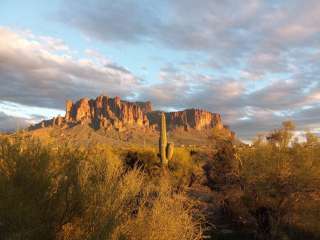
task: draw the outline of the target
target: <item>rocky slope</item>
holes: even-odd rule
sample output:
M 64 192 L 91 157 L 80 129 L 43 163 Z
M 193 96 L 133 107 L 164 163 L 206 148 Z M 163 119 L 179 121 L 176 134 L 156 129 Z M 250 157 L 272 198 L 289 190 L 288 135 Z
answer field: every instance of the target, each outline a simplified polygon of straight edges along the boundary
M 151 102 L 130 102 L 121 100 L 119 97 L 111 98 L 107 96 L 99 96 L 95 99 L 83 98 L 76 102 L 75 103 L 70 100 L 66 100 L 66 111 L 65 116 L 59 116 L 52 119 L 43 121 L 29 128 L 32 130 L 46 127 L 57 126 L 63 128 L 69 128 L 81 124 L 86 124 L 95 129 L 114 129 L 120 131 L 131 128 L 141 128 L 158 129 L 161 111 L 153 111 Z M 199 130 L 214 128 L 215 127 L 220 129 L 224 128 L 220 114 L 210 112 L 200 109 L 185 109 L 187 110 L 166 113 L 167 125 L 170 131 L 178 128 L 182 128 L 187 131 L 192 129 Z

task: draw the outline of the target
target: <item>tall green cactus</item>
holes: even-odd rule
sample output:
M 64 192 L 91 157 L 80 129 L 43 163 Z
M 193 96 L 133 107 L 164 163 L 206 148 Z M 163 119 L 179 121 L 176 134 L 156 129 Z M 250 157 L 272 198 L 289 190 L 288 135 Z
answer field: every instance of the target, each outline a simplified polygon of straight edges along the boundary
M 172 143 L 168 143 L 167 141 L 166 126 L 166 122 L 165 113 L 162 113 L 161 116 L 160 132 L 159 145 L 159 150 L 160 154 L 161 162 L 163 166 L 167 166 L 169 161 L 172 159 L 174 148 L 174 144 Z

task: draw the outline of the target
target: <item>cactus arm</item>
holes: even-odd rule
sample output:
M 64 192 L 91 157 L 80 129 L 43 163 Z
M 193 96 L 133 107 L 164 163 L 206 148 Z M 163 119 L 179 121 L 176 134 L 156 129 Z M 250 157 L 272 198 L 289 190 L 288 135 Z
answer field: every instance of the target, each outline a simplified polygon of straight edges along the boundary
M 174 144 L 172 143 L 168 143 L 166 149 L 166 156 L 168 161 L 171 161 L 173 156 L 174 148 Z

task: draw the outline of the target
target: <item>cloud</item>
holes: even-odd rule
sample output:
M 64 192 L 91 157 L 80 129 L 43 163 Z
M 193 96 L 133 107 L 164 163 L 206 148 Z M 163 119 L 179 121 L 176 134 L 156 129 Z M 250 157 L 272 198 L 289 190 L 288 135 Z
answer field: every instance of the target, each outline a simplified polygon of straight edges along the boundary
M 7 132 L 15 130 L 24 128 L 30 125 L 30 121 L 29 123 L 28 120 L 24 118 L 19 118 L 7 115 L 4 113 L 0 111 L 0 132 Z
M 293 56 L 293 49 L 306 48 L 318 48 L 320 40 L 320 21 L 318 17 L 320 10 L 320 2 L 316 0 L 300 1 L 296 0 L 274 1 L 248 0 L 244 2 L 228 0 L 224 1 L 212 0 L 140 1 L 133 2 L 128 0 L 108 1 L 94 0 L 89 2 L 84 0 L 76 1 L 67 0 L 62 3 L 60 14 L 61 21 L 78 29 L 88 36 L 110 43 L 124 42 L 129 44 L 150 42 L 155 45 L 162 46 L 178 51 L 201 52 L 209 57 L 208 65 L 212 67 L 227 68 L 243 68 L 248 72 L 257 74 L 262 78 L 265 74 L 278 72 L 286 72 L 290 70 L 290 61 Z
M 237 133 L 240 137 L 247 140 L 253 137 L 256 133 L 269 131 L 280 126 L 281 122 L 288 120 L 292 120 L 296 122 L 299 130 L 311 129 L 320 127 L 320 119 L 314 115 L 319 111 L 318 101 L 320 97 L 319 85 L 315 78 L 308 79 L 298 75 L 287 78 L 272 80 L 265 85 L 258 89 L 251 91 L 249 82 L 236 78 L 216 78 L 210 75 L 195 74 L 181 70 L 173 66 L 165 66 L 160 72 L 160 81 L 153 85 L 146 88 L 141 97 L 146 99 L 150 99 L 155 103 L 157 108 L 170 109 L 181 109 L 193 107 L 203 108 L 213 112 L 217 112 L 222 114 L 224 122 L 231 126 Z
M 311 131 L 318 132 L 320 128 L 320 104 L 312 107 L 298 110 L 290 114 L 283 113 L 279 112 L 275 112 L 270 110 L 263 110 L 259 108 L 247 108 L 246 111 L 248 111 L 247 117 L 243 119 L 238 119 L 237 121 L 233 121 L 232 127 L 237 130 L 237 133 L 242 139 L 249 140 L 258 133 L 264 133 L 268 132 L 273 129 L 280 128 L 282 121 L 293 120 L 297 127 L 297 131 Z
M 98 0 L 89 2 L 84 0 L 76 1 L 68 1 L 64 2 L 61 11 L 61 20 L 80 29 L 89 36 L 92 36 L 103 41 L 117 41 L 119 40 L 124 42 L 139 41 L 144 40 L 155 31 L 159 24 L 160 19 L 157 16 L 157 9 L 153 8 L 148 0 L 142 0 L 138 2 L 134 2 L 129 0 L 113 1 L 106 1 Z
M 249 0 L 245 2 L 228 0 L 224 1 L 214 0 L 200 0 L 196 2 L 192 0 L 160 1 L 143 1 L 134 2 L 126 0 L 110 1 L 93 0 L 89 2 L 82 0 L 76 2 L 69 0 L 63 2 L 60 14 L 61 20 L 78 28 L 89 35 L 104 41 L 140 41 L 151 40 L 165 43 L 173 47 L 198 50 L 202 49 L 229 48 L 252 44 L 257 45 L 277 44 L 281 48 L 288 42 L 293 44 L 310 39 L 319 31 L 319 21 L 317 17 L 320 7 L 319 1 L 311 0 L 303 2 L 297 0 L 291 1 L 273 1 Z
M 69 98 L 74 99 L 84 96 L 96 96 L 106 91 L 110 95 L 119 95 L 127 98 L 133 94 L 129 89 L 139 89 L 139 80 L 128 70 L 113 63 L 106 59 L 100 63 L 91 58 L 77 58 L 72 56 L 68 47 L 60 40 L 47 37 L 40 37 L 34 36 L 29 32 L 25 32 L 13 31 L 7 28 L 0 28 L 0 80 L 1 84 L 0 93 L 0 100 L 4 100 L 34 106 L 40 106 L 50 108 L 63 108 L 65 100 Z

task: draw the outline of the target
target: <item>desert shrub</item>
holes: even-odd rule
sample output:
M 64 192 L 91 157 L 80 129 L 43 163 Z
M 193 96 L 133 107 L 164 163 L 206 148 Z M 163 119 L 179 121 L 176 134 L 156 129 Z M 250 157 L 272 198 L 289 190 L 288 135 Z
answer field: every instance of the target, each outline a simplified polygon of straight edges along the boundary
M 12 139 L 4 137 L 0 139 L 0 223 L 0 236 L 4 239 L 54 239 L 55 234 L 60 230 L 63 225 L 81 214 L 82 208 L 81 194 L 77 180 L 78 176 L 77 167 L 83 156 L 77 153 L 72 153 L 66 148 L 53 152 L 48 148 L 41 145 L 37 140 L 17 136 Z
M 123 166 L 121 160 L 116 156 L 109 152 L 104 153 L 105 150 L 100 150 L 97 155 L 91 152 L 83 166 L 81 168 L 82 186 L 86 199 L 86 210 L 82 216 L 80 222 L 76 222 L 75 226 L 69 223 L 68 230 L 69 228 L 68 236 L 70 236 L 70 229 L 75 229 L 79 235 L 78 225 L 83 232 L 76 238 L 74 233 L 71 239 L 83 239 L 85 235 L 90 239 L 196 239 L 202 235 L 199 226 L 192 216 L 191 205 L 188 200 L 183 194 L 175 194 L 167 177 L 160 177 L 157 182 L 151 181 L 149 176 L 135 168 L 129 171 Z
M 170 161 L 169 162 L 169 168 L 176 186 L 179 187 L 188 186 L 190 182 L 192 174 L 196 165 L 195 165 L 189 150 L 182 148 L 175 148 L 172 160 Z
M 292 125 L 286 122 L 282 128 L 272 132 L 266 141 L 256 141 L 253 146 L 240 149 L 238 151 L 239 156 L 243 164 L 240 175 L 244 182 L 244 194 L 243 201 L 246 205 L 249 211 L 256 221 L 258 234 L 261 238 L 276 239 L 280 239 L 291 236 L 290 231 L 297 234 L 298 230 L 313 235 L 315 240 L 319 236 L 320 230 L 319 225 L 315 219 L 319 217 L 319 212 L 320 202 L 319 197 L 320 191 L 319 187 L 320 180 L 319 176 L 320 171 L 319 162 L 320 155 L 318 142 L 314 136 L 305 143 L 292 142 Z M 300 239 L 297 237 L 291 239 Z
M 230 131 L 229 129 L 224 127 L 225 128 L 218 128 L 216 127 L 211 130 L 211 135 L 210 133 L 209 138 L 213 143 L 218 144 L 221 142 L 227 141 L 231 141 L 232 139 L 231 134 L 230 136 Z
M 217 145 L 217 149 L 215 153 L 212 158 L 207 161 L 203 168 L 204 168 L 207 178 L 207 185 L 211 188 L 217 190 L 221 189 L 230 185 L 238 183 L 239 179 L 239 162 L 236 156 L 235 149 L 231 141 L 222 141 Z
M 146 172 L 151 175 L 155 175 L 160 172 L 159 171 L 160 163 L 160 159 L 157 154 L 158 154 L 158 151 L 154 148 L 149 147 L 148 149 L 147 147 L 141 148 L 138 147 L 127 150 L 125 150 L 123 154 L 125 156 L 123 157 L 127 167 L 132 168 L 136 167 L 140 168 Z
M 170 179 L 165 176 L 160 178 L 159 184 L 153 186 L 149 191 L 145 193 L 147 197 L 143 202 L 135 218 L 128 218 L 127 222 L 119 227 L 118 232 L 118 236 L 122 236 L 123 239 L 137 239 L 135 240 L 144 239 L 148 240 L 155 239 L 163 240 L 170 239 L 201 239 L 202 234 L 199 222 L 195 221 L 190 217 L 193 213 L 193 203 L 182 194 L 174 192 L 171 186 Z M 152 201 L 146 200 L 151 198 Z
M 123 169 L 121 160 L 109 151 L 101 150 L 95 153 L 91 151 L 86 160 L 82 164 L 80 172 L 81 178 L 81 184 L 86 200 L 86 210 L 83 214 L 80 223 L 81 228 L 85 235 L 83 236 L 91 239 L 111 239 L 117 228 L 138 208 L 139 201 L 139 195 L 141 192 L 143 181 L 141 173 L 137 170 L 129 171 L 125 173 Z
M 240 163 L 236 154 L 235 148 L 230 140 L 221 140 L 216 146 L 210 157 L 208 158 L 203 166 L 204 173 L 206 177 L 204 184 L 210 188 L 214 194 L 214 198 L 215 200 L 213 210 L 218 220 L 218 224 L 233 226 L 242 224 L 243 207 L 244 207 L 241 201 L 242 192 L 239 171 L 239 167 Z M 213 224 L 217 224 L 217 222 L 210 222 Z
M 124 157 L 123 157 L 127 167 L 131 169 L 136 167 L 142 170 L 150 176 L 154 178 L 159 178 L 163 170 L 161 165 L 160 160 L 158 153 L 158 149 L 152 148 L 142 148 L 136 147 L 123 152 Z M 189 184 L 191 176 L 196 167 L 197 167 L 191 155 L 190 151 L 184 148 L 175 148 L 172 160 L 169 163 L 169 171 L 172 178 L 172 182 L 175 187 L 179 187 L 186 186 Z
M 173 157 L 171 161 L 169 166 L 172 170 L 176 171 L 179 169 L 191 169 L 192 167 L 192 160 L 191 156 L 190 151 L 187 150 L 183 148 L 175 148 Z
M 44 146 L 38 141 L 31 138 L 17 136 L 12 138 L 1 137 L 0 144 L 0 239 L 59 239 L 63 240 L 88 239 L 199 239 L 201 235 L 200 227 L 192 216 L 192 206 L 183 193 L 177 194 L 172 190 L 171 183 L 160 178 L 150 182 L 150 176 L 136 168 L 130 170 L 123 166 L 122 160 L 109 149 L 102 146 L 92 146 L 88 148 L 75 148 L 71 146 Z

